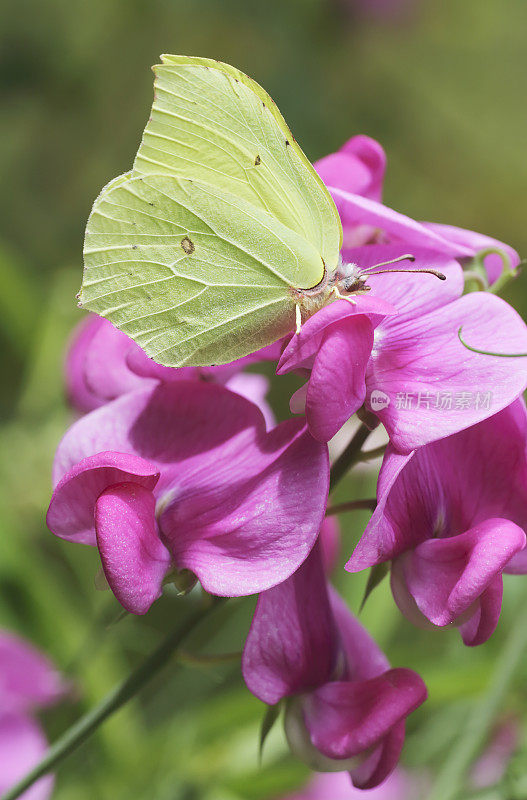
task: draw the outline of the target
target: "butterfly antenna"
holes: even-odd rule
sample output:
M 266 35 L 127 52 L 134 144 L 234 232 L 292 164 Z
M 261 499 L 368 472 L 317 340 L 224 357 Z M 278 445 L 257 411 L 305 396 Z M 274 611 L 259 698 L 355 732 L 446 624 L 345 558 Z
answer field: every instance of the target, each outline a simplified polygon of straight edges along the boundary
M 360 271 L 363 273 L 367 273 L 380 267 L 387 266 L 407 260 L 413 262 L 415 261 L 415 256 L 410 254 L 406 254 L 397 257 L 393 259 L 373 265 Z
M 368 268 L 361 270 L 361 274 L 380 274 L 401 272 L 406 273 L 431 274 L 441 280 L 446 280 L 446 276 L 442 273 L 436 270 L 430 268 L 414 269 L 398 269 L 378 270 L 378 267 L 382 267 L 401 262 L 406 260 L 412 262 L 413 262 L 417 259 L 411 254 L 405 254 L 385 262 L 381 262 Z
M 421 269 L 396 269 L 380 270 L 370 274 L 373 275 L 389 273 L 424 274 L 429 274 L 434 276 L 443 281 L 446 280 L 446 275 L 436 270 L 427 268 L 423 268 Z

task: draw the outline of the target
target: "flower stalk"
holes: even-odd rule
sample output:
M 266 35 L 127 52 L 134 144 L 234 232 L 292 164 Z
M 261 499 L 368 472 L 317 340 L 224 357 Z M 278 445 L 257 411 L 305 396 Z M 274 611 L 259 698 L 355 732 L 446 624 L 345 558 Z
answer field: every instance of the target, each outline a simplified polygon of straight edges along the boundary
M 330 494 L 336 486 L 352 466 L 360 460 L 361 451 L 363 446 L 372 431 L 365 424 L 361 424 L 351 440 L 343 452 L 337 459 L 331 468 L 330 479 Z
M 326 516 L 331 516 L 355 510 L 375 510 L 377 500 L 374 498 L 367 498 L 338 504 L 328 507 L 326 512 Z

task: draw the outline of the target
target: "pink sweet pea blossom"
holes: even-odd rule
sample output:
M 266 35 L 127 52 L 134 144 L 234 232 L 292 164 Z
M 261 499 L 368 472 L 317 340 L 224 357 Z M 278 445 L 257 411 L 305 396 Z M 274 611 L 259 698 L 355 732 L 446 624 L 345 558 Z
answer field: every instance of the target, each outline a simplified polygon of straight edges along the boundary
M 473 425 L 510 404 L 527 386 L 527 359 L 493 357 L 470 351 L 458 339 L 458 330 L 462 326 L 464 340 L 476 349 L 524 353 L 527 349 L 527 327 L 514 309 L 495 295 L 479 292 L 463 296 L 463 273 L 457 261 L 427 250 L 414 249 L 415 261 L 411 269 L 424 269 L 432 265 L 447 277 L 443 282 L 429 274 L 368 274 L 369 293 L 352 297 L 353 303 L 341 299 L 321 309 L 304 323 L 299 334 L 292 335 L 282 354 L 277 370 L 279 374 L 295 370 L 305 371 L 309 381 L 292 397 L 292 411 L 305 411 L 310 432 L 318 441 L 328 441 L 352 414 L 365 405 L 384 425 L 395 447 L 404 453 Z M 404 255 L 401 245 L 376 245 L 344 251 L 344 259 L 364 271 L 378 263 Z
M 4 793 L 38 763 L 47 748 L 47 742 L 39 723 L 33 717 L 33 710 L 55 704 L 63 695 L 66 689 L 59 675 L 47 659 L 27 643 L 10 633 L 0 630 L 0 794 Z M 25 800 L 46 800 L 50 797 L 53 785 L 53 776 L 43 778 L 21 796 Z
M 314 163 L 314 167 L 326 185 L 343 189 L 377 201 L 381 201 L 386 164 L 386 156 L 382 147 L 376 140 L 364 135 L 356 135 L 346 142 L 337 152 L 326 156 Z
M 357 136 L 347 141 L 339 151 L 320 160 L 315 165 L 331 193 L 339 211 L 344 231 L 344 247 L 348 248 L 367 243 L 402 243 L 404 252 L 414 253 L 415 249 L 428 249 L 444 255 L 467 261 L 473 258 L 478 251 L 493 248 L 501 250 L 509 260 L 511 268 L 515 268 L 520 262 L 517 252 L 511 247 L 489 236 L 449 225 L 417 221 L 380 203 L 382 182 L 386 163 L 384 153 L 380 145 L 367 137 Z M 499 255 L 490 254 L 484 259 L 490 284 L 498 278 L 503 268 L 503 263 Z M 360 159 L 363 171 L 369 170 L 369 177 L 362 177 L 356 162 Z M 367 157 L 362 157 L 363 150 L 357 143 L 367 142 L 365 146 Z
M 403 614 L 418 624 L 428 621 L 437 626 L 458 625 L 465 644 L 476 645 L 485 642 L 495 629 L 500 614 L 503 586 L 502 571 L 527 572 L 525 552 L 527 521 L 527 416 L 524 401 L 520 399 L 496 415 L 460 433 L 423 447 L 408 455 L 398 454 L 390 444 L 384 458 L 378 482 L 378 505 L 346 568 L 353 572 L 392 560 L 391 580 L 394 597 Z
M 210 381 L 226 385 L 233 391 L 255 402 L 263 413 L 269 428 L 274 425 L 274 416 L 265 399 L 269 386 L 268 380 L 262 375 L 244 373 L 240 371 L 249 364 L 264 360 L 278 360 L 281 348 L 280 342 L 230 364 L 205 368 L 190 367 L 178 368 L 164 367 L 151 360 L 135 342 L 105 319 L 96 315 L 90 315 L 75 328 L 65 362 L 65 376 L 68 399 L 77 410 L 84 413 L 92 410 L 128 392 L 141 388 L 153 388 L 161 383 L 183 380 L 199 380 Z
M 386 166 L 386 156 L 381 145 L 369 137 L 361 135 L 357 135 L 344 144 L 338 152 L 329 155 L 314 163 L 314 167 L 326 185 L 331 187 L 349 192 L 380 202 L 382 195 L 383 183 Z M 377 234 L 376 228 L 368 224 L 359 224 L 346 231 L 346 246 L 359 246 L 374 240 Z
M 349 774 L 345 772 L 323 773 L 315 775 L 303 790 L 288 796 L 282 800 L 361 800 L 411 800 L 415 797 L 410 782 L 402 771 L 396 769 L 381 785 L 366 791 L 354 787 L 350 781 Z
M 363 789 L 375 787 L 391 773 L 397 763 L 404 739 L 405 718 L 426 699 L 426 689 L 420 677 L 409 669 L 390 669 L 386 658 L 336 594 L 328 592 L 319 549 L 316 545 L 306 562 L 288 580 L 260 595 L 244 651 L 242 665 L 244 679 L 251 692 L 267 704 L 276 704 L 286 697 L 285 730 L 292 751 L 317 771 L 349 771 L 353 784 Z
M 226 597 L 256 593 L 286 579 L 306 558 L 315 540 L 324 515 L 329 475 L 327 448 L 314 441 L 300 420 L 289 420 L 267 433 L 263 416 L 254 404 L 221 386 L 193 381 L 174 381 L 149 389 L 130 392 L 81 418 L 69 430 L 59 446 L 54 463 L 54 492 L 46 519 L 50 530 L 62 538 L 98 546 L 107 580 L 120 603 L 132 613 L 143 614 L 160 595 L 166 575 L 185 568 L 197 576 L 206 591 Z

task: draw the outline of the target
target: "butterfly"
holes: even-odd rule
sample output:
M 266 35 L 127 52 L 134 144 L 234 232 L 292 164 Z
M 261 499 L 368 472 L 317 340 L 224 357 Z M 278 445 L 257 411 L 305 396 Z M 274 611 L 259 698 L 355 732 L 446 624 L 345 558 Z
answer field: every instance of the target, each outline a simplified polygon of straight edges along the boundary
M 274 101 L 257 83 L 230 65 L 202 58 L 165 55 L 154 69 L 154 103 L 131 171 L 110 181 L 95 201 L 86 227 L 83 282 L 78 304 L 106 318 L 137 342 L 156 363 L 175 367 L 227 363 L 255 351 L 285 336 L 327 301 L 333 290 L 343 233 L 337 210 L 330 194 L 293 137 Z

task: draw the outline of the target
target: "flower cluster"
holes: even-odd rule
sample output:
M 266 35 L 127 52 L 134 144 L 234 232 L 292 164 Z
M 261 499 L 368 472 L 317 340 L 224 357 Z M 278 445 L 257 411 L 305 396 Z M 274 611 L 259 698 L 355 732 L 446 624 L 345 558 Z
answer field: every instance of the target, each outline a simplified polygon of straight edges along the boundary
M 349 611 L 339 596 L 327 586 L 317 544 L 309 557 L 290 579 L 260 595 L 243 655 L 242 668 L 247 687 L 260 699 L 273 705 L 286 698 L 285 730 L 292 751 L 306 760 L 313 769 L 323 771 L 349 770 L 354 784 L 365 790 L 382 782 L 395 767 L 403 744 L 406 717 L 426 699 L 426 689 L 420 677 L 409 669 L 391 669 L 385 656 Z
M 52 532 L 65 539 L 98 547 L 106 580 L 121 605 L 131 613 L 145 614 L 169 581 L 187 589 L 198 581 L 206 592 L 225 597 L 259 594 L 241 665 L 247 687 L 265 703 L 283 707 L 286 733 L 292 751 L 319 772 L 349 772 L 354 786 L 366 790 L 380 785 L 395 768 L 404 741 L 405 719 L 427 698 L 423 680 L 409 668 L 393 667 L 328 582 L 329 567 L 335 563 L 338 533 L 326 514 L 330 471 L 327 443 L 355 413 L 371 430 L 382 422 L 389 439 L 379 477 L 377 507 L 346 568 L 350 573 L 387 563 L 395 601 L 404 615 L 420 626 L 457 626 L 466 645 L 484 643 L 498 624 L 503 587 L 502 572 L 527 573 L 527 412 L 521 395 L 527 384 L 527 363 L 515 356 L 527 351 L 527 327 L 513 308 L 495 294 L 505 274 L 512 274 L 520 259 L 510 247 L 489 237 L 450 226 L 417 222 L 381 204 L 385 157 L 379 144 L 362 135 L 314 165 L 335 199 L 344 226 L 343 260 L 361 288 L 352 298 L 334 300 L 310 317 L 295 334 L 252 356 L 222 367 L 172 369 L 153 363 L 134 342 L 100 318 L 88 318 L 74 339 L 66 361 L 68 397 L 81 415 L 59 444 L 54 465 L 54 491 L 46 520 Z M 305 383 L 290 399 L 294 417 L 277 425 L 266 399 L 267 379 L 244 368 L 275 360 L 278 375 L 292 371 L 304 377 Z M 404 271 L 380 266 L 409 254 L 413 263 Z M 326 791 L 338 793 L 339 778 L 319 778 Z M 475 275 L 481 291 L 466 291 Z M 510 354 L 496 358 L 481 351 Z
M 66 686 L 57 672 L 45 657 L 26 642 L 5 631 L 0 631 L 0 791 L 2 795 L 39 761 L 47 747 L 45 736 L 33 713 L 36 709 L 51 706 L 58 702 L 66 691 Z M 47 776 L 38 781 L 24 796 L 28 800 L 46 800 L 50 797 L 53 785 L 53 777 Z

